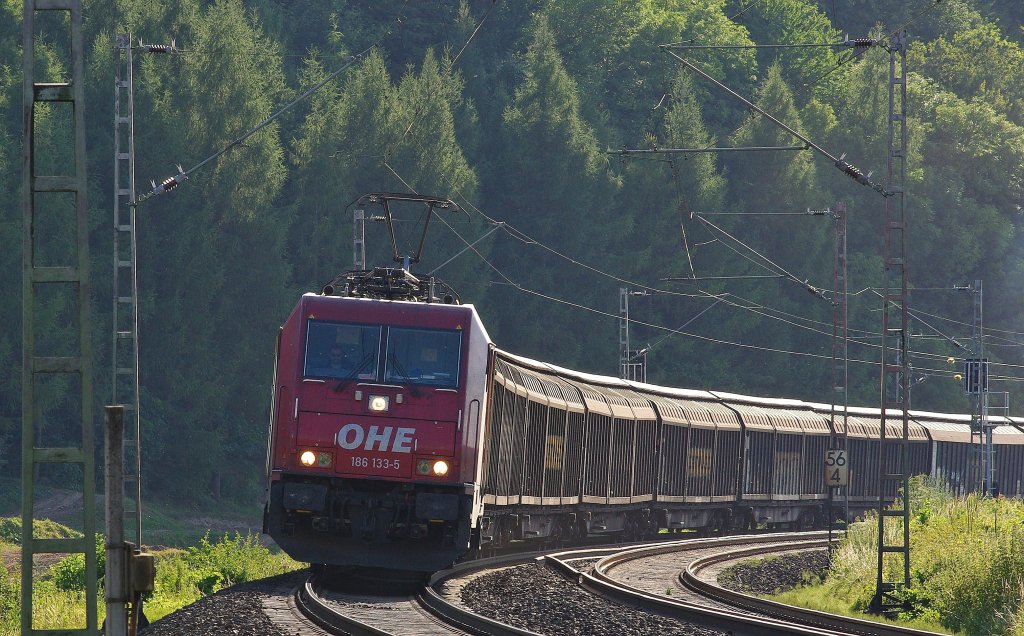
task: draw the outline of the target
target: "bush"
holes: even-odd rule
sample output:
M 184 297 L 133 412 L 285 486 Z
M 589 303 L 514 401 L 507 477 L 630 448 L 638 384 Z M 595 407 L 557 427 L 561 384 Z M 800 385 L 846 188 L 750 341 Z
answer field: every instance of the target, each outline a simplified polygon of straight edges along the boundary
M 86 578 L 85 573 L 85 554 L 77 553 L 66 557 L 51 567 L 51 577 L 56 588 L 63 591 L 84 591 Z M 96 534 L 97 580 L 102 580 L 105 575 L 105 539 L 103 535 Z
M 941 486 L 916 477 L 911 483 L 911 588 L 899 591 L 909 608 L 899 616 L 904 620 L 921 620 L 963 633 L 973 634 L 1024 636 L 1024 503 L 1018 500 L 995 499 L 973 496 L 955 499 Z M 853 610 L 866 611 L 874 594 L 877 541 L 877 515 L 867 514 L 864 523 L 854 523 L 834 556 L 825 586 L 832 597 L 845 599 Z M 902 572 L 887 572 L 887 579 L 900 580 Z M 902 532 L 898 524 L 893 524 L 887 531 Z M 900 566 L 899 560 L 892 560 L 889 566 Z
M 212 594 L 231 585 L 278 574 L 300 568 L 303 564 L 294 561 L 282 554 L 275 554 L 259 543 L 258 535 L 236 533 L 233 537 L 226 535 L 216 543 L 211 542 L 208 533 L 200 540 L 199 545 L 184 550 L 176 549 L 165 550 L 157 554 L 155 592 L 146 602 L 146 614 L 152 621 L 183 606 L 194 602 L 203 596 Z
M 258 535 L 247 533 L 244 537 L 237 531 L 233 537 L 226 535 L 217 543 L 210 543 L 208 532 L 200 541 L 200 545 L 188 548 L 186 560 L 199 571 L 207 573 L 216 572 L 221 575 L 221 580 L 214 583 L 215 591 L 224 587 L 281 573 L 287 569 L 282 567 L 281 557 L 272 554 L 267 548 L 260 543 Z
M 46 519 L 34 519 L 33 524 L 33 533 L 36 538 L 71 538 L 83 536 L 80 532 L 56 522 Z M 15 545 L 20 545 L 22 525 L 20 517 L 0 517 L 0 540 Z
M 0 563 L 0 631 L 14 633 L 18 630 L 20 623 L 20 582 L 8 572 L 4 566 Z

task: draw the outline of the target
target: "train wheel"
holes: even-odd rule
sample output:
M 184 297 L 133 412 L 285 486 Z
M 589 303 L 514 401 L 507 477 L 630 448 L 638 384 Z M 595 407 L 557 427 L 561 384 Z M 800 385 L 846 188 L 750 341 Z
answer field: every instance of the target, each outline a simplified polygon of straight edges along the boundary
M 579 543 L 585 542 L 589 535 L 587 528 L 586 522 L 581 520 L 577 520 L 576 525 L 576 541 Z
M 625 542 L 635 542 L 638 540 L 639 532 L 637 521 L 633 516 L 627 516 L 624 529 L 623 536 Z
M 723 534 L 726 527 L 726 518 L 723 512 L 719 510 L 715 510 L 712 514 L 707 526 L 707 536 L 719 536 Z
M 643 531 L 644 536 L 648 538 L 657 536 L 659 532 L 659 528 L 658 523 L 655 517 L 652 516 L 645 519 L 644 532 Z
M 503 533 L 503 545 L 508 546 L 520 533 L 521 526 L 516 522 L 514 523 L 511 517 L 507 517 L 502 527 Z
M 471 531 L 470 545 L 466 555 L 465 560 L 475 560 L 481 558 L 481 530 L 478 528 Z
M 494 519 L 495 528 L 493 532 L 493 540 L 490 542 L 495 550 L 501 549 L 507 546 L 509 537 L 506 529 L 508 525 L 505 515 Z
M 565 538 L 567 533 L 566 528 L 566 521 L 560 517 L 556 517 L 552 519 L 552 527 L 550 535 L 546 539 L 544 543 L 547 548 L 560 548 L 564 546 L 566 542 Z

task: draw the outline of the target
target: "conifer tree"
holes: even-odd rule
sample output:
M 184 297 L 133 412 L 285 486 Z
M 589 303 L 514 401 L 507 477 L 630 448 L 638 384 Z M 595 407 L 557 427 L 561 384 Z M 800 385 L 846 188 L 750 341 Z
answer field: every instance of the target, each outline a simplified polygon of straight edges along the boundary
M 612 197 L 620 182 L 610 170 L 606 157 L 599 151 L 594 131 L 582 117 L 576 84 L 566 71 L 547 20 L 538 15 L 531 28 L 531 41 L 524 57 L 524 78 L 505 114 L 508 163 L 501 198 L 509 222 L 545 245 L 598 261 L 607 240 L 602 231 L 584 232 L 581 228 L 603 228 L 610 221 Z M 583 343 L 564 336 L 584 326 L 585 332 L 613 335 L 612 322 L 550 306 L 550 302 L 527 296 L 517 303 L 518 310 L 498 318 L 499 329 L 523 346 L 527 354 L 539 356 L 545 351 L 562 351 L 568 360 L 578 359 Z M 566 269 L 565 262 L 530 242 L 514 241 L 499 261 L 511 278 L 538 292 L 592 306 L 613 307 L 617 289 L 604 281 L 594 282 L 578 268 Z M 539 314 L 542 304 L 554 318 L 540 330 L 526 325 L 518 316 Z M 494 291 L 503 296 L 507 290 L 502 287 Z

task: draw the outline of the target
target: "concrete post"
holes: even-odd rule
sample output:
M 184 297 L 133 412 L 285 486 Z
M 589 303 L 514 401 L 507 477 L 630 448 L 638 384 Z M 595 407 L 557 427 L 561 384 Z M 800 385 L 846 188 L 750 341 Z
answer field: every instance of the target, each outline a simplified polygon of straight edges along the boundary
M 126 571 L 126 547 L 124 539 L 124 487 L 123 470 L 124 406 L 105 406 L 106 438 L 105 471 L 106 521 L 106 552 L 105 595 L 106 609 L 105 636 L 122 636 L 128 633 L 128 625 Z

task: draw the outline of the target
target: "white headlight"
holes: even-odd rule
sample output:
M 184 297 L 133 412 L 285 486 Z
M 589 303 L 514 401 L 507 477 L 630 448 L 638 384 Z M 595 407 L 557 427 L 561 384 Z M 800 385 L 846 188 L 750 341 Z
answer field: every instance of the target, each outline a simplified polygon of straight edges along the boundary
M 449 469 L 449 466 L 447 462 L 443 460 L 436 460 L 433 465 L 433 471 L 436 476 L 443 476 L 447 474 Z
M 376 395 L 369 396 L 368 405 L 369 410 L 375 412 L 386 412 L 389 407 L 389 400 L 388 396 Z
M 313 465 L 316 461 L 316 455 L 311 451 L 306 451 L 302 452 L 299 459 L 302 464 L 303 465 L 308 467 Z

